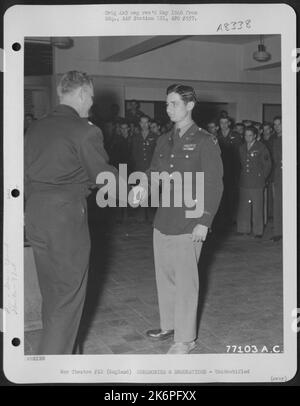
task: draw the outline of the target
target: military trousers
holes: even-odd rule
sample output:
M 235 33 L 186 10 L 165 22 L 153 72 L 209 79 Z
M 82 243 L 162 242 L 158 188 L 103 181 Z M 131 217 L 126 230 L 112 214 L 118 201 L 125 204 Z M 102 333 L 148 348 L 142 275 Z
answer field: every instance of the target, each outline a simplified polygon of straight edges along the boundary
M 278 181 L 273 183 L 274 198 L 273 205 L 273 232 L 274 236 L 282 236 L 282 181 L 280 180 Z
M 237 231 L 243 233 L 251 233 L 251 227 L 254 235 L 262 235 L 264 230 L 263 213 L 263 188 L 256 189 L 240 188 L 239 201 L 239 205 L 237 223 Z
M 189 342 L 195 340 L 197 333 L 197 318 L 199 287 L 198 262 L 202 247 L 202 242 L 193 242 L 191 238 L 191 234 L 171 235 L 162 234 L 159 230 L 154 229 L 153 242 L 156 279 L 160 317 L 160 326 L 162 330 L 174 330 L 174 342 Z
M 82 314 L 86 291 L 90 250 L 90 238 L 87 220 L 86 198 L 74 196 L 69 193 L 62 193 L 43 191 L 32 193 L 26 203 L 25 222 L 26 236 L 33 249 L 42 300 L 42 313 L 43 331 L 38 352 L 40 354 L 72 354 Z

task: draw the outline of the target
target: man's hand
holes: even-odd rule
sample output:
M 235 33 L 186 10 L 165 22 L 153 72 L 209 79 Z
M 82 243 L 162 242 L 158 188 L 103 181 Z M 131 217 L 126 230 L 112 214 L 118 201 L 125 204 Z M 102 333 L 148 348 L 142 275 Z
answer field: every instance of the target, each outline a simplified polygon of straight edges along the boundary
M 147 196 L 147 192 L 145 188 L 139 185 L 132 187 L 131 191 L 133 194 L 133 203 L 134 205 L 138 205 L 139 204 L 145 200 Z
M 192 241 L 194 242 L 198 242 L 205 241 L 207 235 L 208 229 L 209 228 L 203 225 L 199 224 L 195 226 L 192 233 Z

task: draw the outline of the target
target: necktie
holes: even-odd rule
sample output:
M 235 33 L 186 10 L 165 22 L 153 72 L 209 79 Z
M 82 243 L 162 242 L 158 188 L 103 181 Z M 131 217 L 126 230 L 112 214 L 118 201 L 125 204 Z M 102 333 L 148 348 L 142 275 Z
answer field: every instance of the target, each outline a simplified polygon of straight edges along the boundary
M 180 130 L 178 127 L 175 131 L 175 137 L 178 137 L 179 139 L 180 135 Z

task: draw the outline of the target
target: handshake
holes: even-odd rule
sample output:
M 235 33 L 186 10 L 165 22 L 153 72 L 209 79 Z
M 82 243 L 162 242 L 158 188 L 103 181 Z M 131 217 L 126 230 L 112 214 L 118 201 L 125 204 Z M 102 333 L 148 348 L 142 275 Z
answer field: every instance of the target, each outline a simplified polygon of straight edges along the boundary
M 131 189 L 130 194 L 132 197 L 132 202 L 134 205 L 138 205 L 145 201 L 147 197 L 148 194 L 146 189 L 142 186 L 140 185 L 136 185 L 138 186 L 135 186 Z

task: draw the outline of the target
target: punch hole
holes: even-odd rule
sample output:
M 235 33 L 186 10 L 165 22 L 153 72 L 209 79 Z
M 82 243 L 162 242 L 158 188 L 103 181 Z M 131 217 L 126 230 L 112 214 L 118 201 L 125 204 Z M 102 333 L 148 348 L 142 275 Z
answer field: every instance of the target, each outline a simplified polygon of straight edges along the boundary
M 12 49 L 15 51 L 19 51 L 21 48 L 21 44 L 17 42 L 15 42 L 14 44 L 13 42 Z
M 18 347 L 19 346 L 21 342 L 19 338 L 16 337 L 12 339 L 12 345 L 16 347 Z
M 11 192 L 12 197 L 16 198 L 17 197 L 20 195 L 20 191 L 17 189 L 13 189 Z

